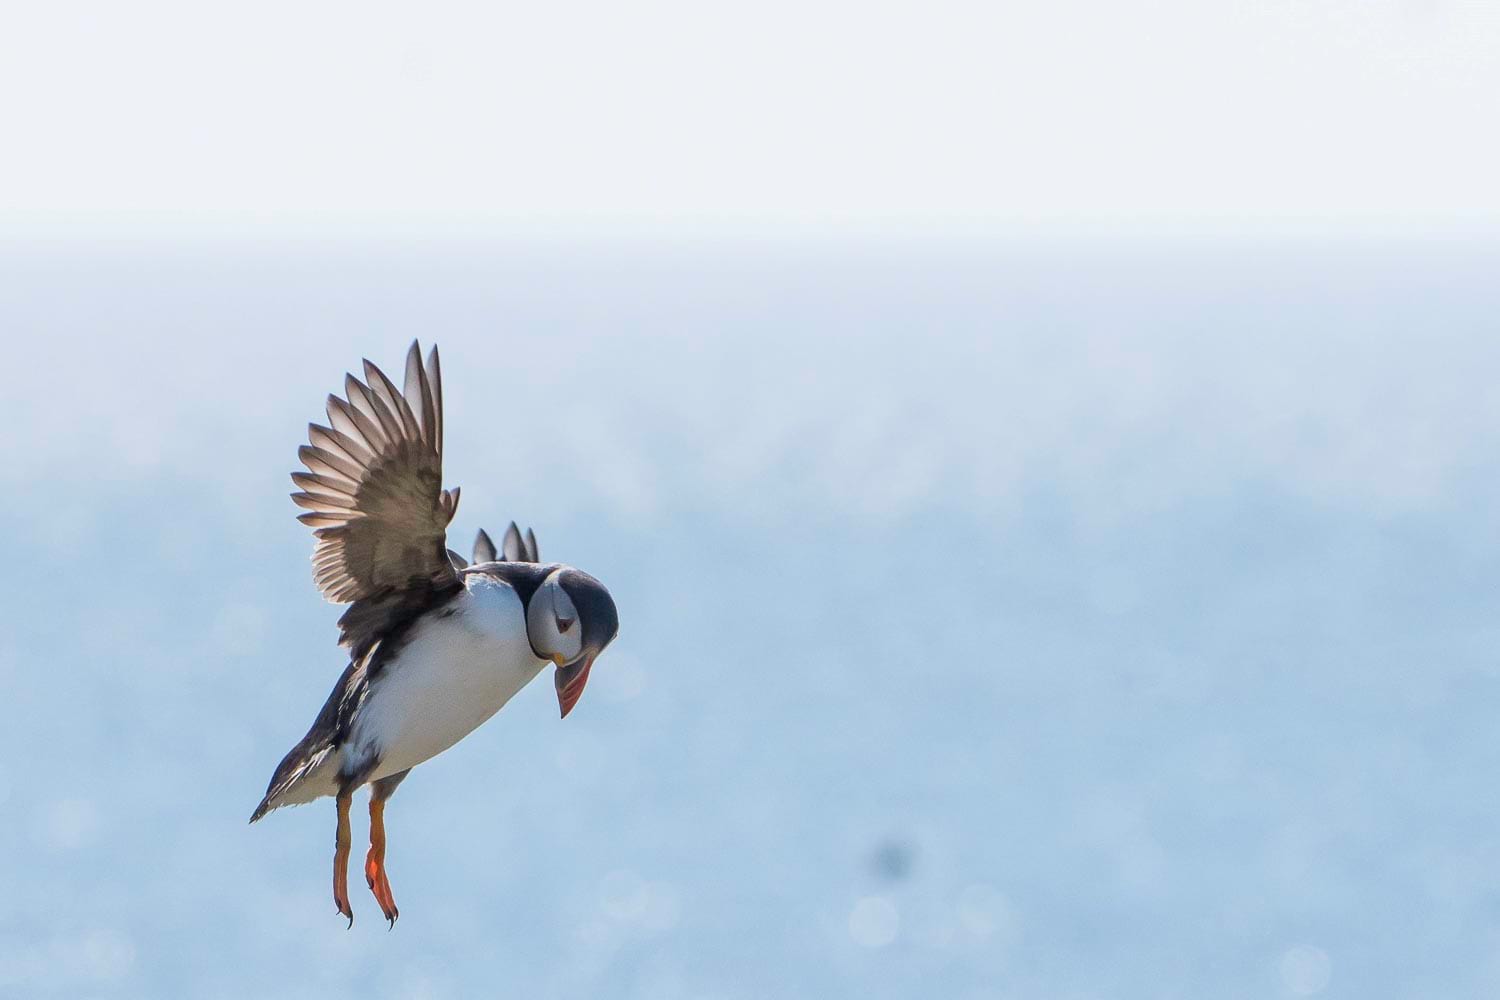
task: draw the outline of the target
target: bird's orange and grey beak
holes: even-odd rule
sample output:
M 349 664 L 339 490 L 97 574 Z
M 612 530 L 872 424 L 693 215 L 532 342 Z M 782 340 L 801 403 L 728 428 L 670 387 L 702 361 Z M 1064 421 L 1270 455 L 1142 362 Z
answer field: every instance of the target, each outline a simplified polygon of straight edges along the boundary
M 556 669 L 554 678 L 562 717 L 565 718 L 579 700 L 586 684 L 591 666 L 597 654 L 589 654 L 573 664 L 566 666 L 560 666 Z

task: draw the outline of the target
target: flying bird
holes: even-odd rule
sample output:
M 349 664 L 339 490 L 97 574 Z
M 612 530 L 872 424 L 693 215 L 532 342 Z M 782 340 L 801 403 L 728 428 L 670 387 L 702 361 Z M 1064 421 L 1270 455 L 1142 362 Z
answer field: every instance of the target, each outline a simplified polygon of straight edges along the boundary
M 391 927 L 399 916 L 385 867 L 384 805 L 412 768 L 445 751 L 491 717 L 551 661 L 561 714 L 565 718 L 579 701 L 594 661 L 618 633 L 617 610 L 609 592 L 596 578 L 567 565 L 540 562 L 535 534 L 511 524 L 499 549 L 481 529 L 468 562 L 447 547 L 446 530 L 459 501 L 459 488 L 442 488 L 443 402 L 438 350 L 434 346 L 424 362 L 415 341 L 407 354 L 402 391 L 368 359 L 363 364 L 364 381 L 346 374 L 343 397 L 328 396 L 328 426 L 309 424 L 309 442 L 297 451 L 307 471 L 292 473 L 301 521 L 314 529 L 313 578 L 327 600 L 350 605 L 337 622 L 349 662 L 305 737 L 279 763 L 251 822 L 280 807 L 333 796 L 337 811 L 333 890 L 337 911 L 353 922 L 347 887 L 352 795 L 360 787 L 369 784 L 370 845 L 365 864 L 366 880 Z

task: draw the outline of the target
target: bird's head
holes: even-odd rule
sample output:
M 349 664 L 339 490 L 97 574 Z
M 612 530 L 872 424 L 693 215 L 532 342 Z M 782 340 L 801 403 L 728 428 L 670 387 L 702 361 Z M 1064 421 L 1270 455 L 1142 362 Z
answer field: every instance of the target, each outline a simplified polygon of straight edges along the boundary
M 562 716 L 566 717 L 581 696 L 594 660 L 616 636 L 619 627 L 616 607 L 607 589 L 593 576 L 571 567 L 561 566 L 549 573 L 527 606 L 527 630 L 531 645 L 539 657 L 552 660 L 556 666 L 555 683 Z

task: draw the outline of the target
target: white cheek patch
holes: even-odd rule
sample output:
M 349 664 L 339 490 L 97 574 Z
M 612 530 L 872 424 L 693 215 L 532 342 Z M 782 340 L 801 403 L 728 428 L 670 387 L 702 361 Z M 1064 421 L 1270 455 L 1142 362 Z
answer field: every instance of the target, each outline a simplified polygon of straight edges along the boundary
M 555 572 L 536 592 L 529 603 L 527 615 L 527 627 L 531 643 L 537 653 L 547 658 L 560 657 L 565 662 L 573 661 L 581 652 L 581 629 L 578 625 L 572 603 L 558 583 Z M 559 618 L 573 620 L 573 625 L 564 632 L 559 628 Z

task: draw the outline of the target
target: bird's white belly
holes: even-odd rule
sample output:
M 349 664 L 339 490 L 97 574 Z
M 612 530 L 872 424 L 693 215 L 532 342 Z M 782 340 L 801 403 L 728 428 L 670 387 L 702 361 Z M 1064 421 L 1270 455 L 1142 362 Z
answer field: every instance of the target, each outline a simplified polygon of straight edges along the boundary
M 536 657 L 528 642 L 521 600 L 510 586 L 487 578 L 470 578 L 469 588 L 435 616 L 416 625 L 396 658 L 386 663 L 354 721 L 345 750 L 345 768 L 352 771 L 374 756 L 379 761 L 369 779 L 374 780 L 411 768 L 448 749 L 488 719 L 540 672 L 547 662 Z

